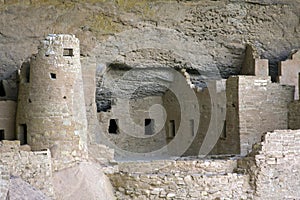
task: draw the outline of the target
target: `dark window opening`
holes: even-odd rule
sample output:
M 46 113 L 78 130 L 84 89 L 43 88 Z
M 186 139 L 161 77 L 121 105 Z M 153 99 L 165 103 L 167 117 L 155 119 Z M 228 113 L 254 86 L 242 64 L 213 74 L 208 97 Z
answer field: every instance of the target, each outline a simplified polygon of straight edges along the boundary
M 63 99 L 66 99 L 68 97 L 64 96 Z
M 4 130 L 0 130 L 0 141 L 4 140 L 5 138 Z
M 27 125 L 25 124 L 20 124 L 19 127 L 19 138 L 21 145 L 27 144 Z
M 32 103 L 31 99 L 28 99 L 28 102 L 31 103 Z
M 30 63 L 28 62 L 26 62 L 22 64 L 21 68 L 22 70 L 21 69 L 22 73 L 22 82 L 25 83 L 29 83 L 30 81 Z
M 176 132 L 175 127 L 175 120 L 170 120 L 169 123 L 169 133 L 168 138 L 174 138 L 175 136 L 175 130 Z
M 226 121 L 225 119 L 223 126 L 222 132 L 220 138 L 224 140 L 225 140 L 227 136 L 226 131 Z
M 194 119 L 190 120 L 190 127 L 191 135 L 194 136 L 195 136 L 194 127 L 194 120 L 192 120 Z
M 144 126 L 145 124 L 145 135 L 153 135 L 155 133 L 154 128 L 154 119 L 145 119 Z
M 73 49 L 69 48 L 65 48 L 63 51 L 63 56 L 74 56 L 73 51 Z
M 56 79 L 56 74 L 54 73 L 50 73 L 51 80 L 52 79 Z
M 111 134 L 117 134 L 118 132 L 118 120 L 116 119 L 110 119 L 109 124 L 109 128 L 108 132 Z
M 6 95 L 5 89 L 3 83 L 2 79 L 0 82 L 0 97 L 5 97 Z
M 26 83 L 29 83 L 30 81 L 30 67 L 29 67 L 27 68 L 26 69 L 26 75 L 25 73 L 26 79 Z

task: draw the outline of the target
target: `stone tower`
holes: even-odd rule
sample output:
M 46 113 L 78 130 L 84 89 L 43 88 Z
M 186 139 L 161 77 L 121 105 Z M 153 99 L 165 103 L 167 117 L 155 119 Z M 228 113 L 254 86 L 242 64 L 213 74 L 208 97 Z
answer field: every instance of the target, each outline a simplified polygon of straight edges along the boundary
M 29 144 L 33 150 L 39 150 L 49 148 L 51 151 L 54 169 L 60 169 L 70 166 L 75 162 L 87 156 L 87 124 L 80 59 L 80 55 L 79 40 L 72 35 L 59 35 L 53 34 L 48 36 L 42 42 L 39 48 L 37 55 L 33 56 L 28 63 L 23 64 L 20 73 L 20 78 L 16 125 L 17 138 L 24 144 Z

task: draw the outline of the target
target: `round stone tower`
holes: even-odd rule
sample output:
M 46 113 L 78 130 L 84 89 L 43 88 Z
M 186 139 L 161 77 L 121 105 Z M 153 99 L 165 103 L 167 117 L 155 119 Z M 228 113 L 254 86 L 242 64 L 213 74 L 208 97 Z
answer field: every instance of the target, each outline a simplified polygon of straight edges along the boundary
M 20 78 L 16 125 L 17 125 L 17 138 L 24 144 L 29 144 L 33 150 L 39 150 L 49 148 L 51 151 L 53 159 L 53 165 L 54 169 L 60 169 L 70 166 L 75 162 L 87 156 L 87 122 L 84 97 L 82 76 L 80 60 L 80 55 L 79 40 L 72 35 L 61 35 L 51 34 L 42 41 L 37 55 L 33 56 L 28 63 L 24 63 L 20 71 Z

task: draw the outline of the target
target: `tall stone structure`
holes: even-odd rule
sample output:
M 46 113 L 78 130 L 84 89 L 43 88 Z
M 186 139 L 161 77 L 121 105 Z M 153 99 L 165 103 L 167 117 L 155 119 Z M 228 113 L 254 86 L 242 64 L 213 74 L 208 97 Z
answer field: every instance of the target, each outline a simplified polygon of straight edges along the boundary
M 288 104 L 293 101 L 294 95 L 294 86 L 287 85 L 283 85 L 276 83 L 272 83 L 270 77 L 248 76 L 231 76 L 227 81 L 227 102 L 226 131 L 228 135 L 239 135 L 240 145 L 240 154 L 244 156 L 251 152 L 253 143 L 254 144 L 261 141 L 261 136 L 266 132 L 281 129 L 288 129 Z
M 39 48 L 38 54 L 31 58 L 28 64 L 23 65 L 20 72 L 20 79 L 18 103 L 16 123 L 17 123 L 17 138 L 24 144 L 28 143 L 33 150 L 41 150 L 47 148 L 51 149 L 54 171 L 71 165 L 87 155 L 87 124 L 80 59 L 80 55 L 79 40 L 71 35 L 48 35 L 46 39 L 42 42 Z

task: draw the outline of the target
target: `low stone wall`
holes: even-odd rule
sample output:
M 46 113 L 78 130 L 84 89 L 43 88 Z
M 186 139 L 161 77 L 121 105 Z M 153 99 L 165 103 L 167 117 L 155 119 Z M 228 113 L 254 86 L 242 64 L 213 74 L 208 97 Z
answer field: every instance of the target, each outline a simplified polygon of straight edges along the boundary
M 256 145 L 253 154 L 242 160 L 240 160 L 238 166 L 246 171 L 251 176 L 251 184 L 255 187 L 255 191 L 254 195 L 255 199 L 299 199 L 300 195 L 300 130 L 276 130 L 276 131 L 268 133 L 264 135 L 264 140 L 260 145 Z
M 214 175 L 212 176 L 208 175 L 194 174 L 188 175 L 180 173 L 158 174 L 141 174 L 120 173 L 109 176 L 113 185 L 116 189 L 116 197 L 123 200 L 132 199 L 140 200 L 147 199 L 192 199 L 196 200 L 203 199 L 249 199 L 251 195 L 251 188 L 249 184 L 249 176 L 240 174 L 233 173 Z
M 110 175 L 109 176 L 116 191 L 116 197 L 119 199 L 194 199 L 245 199 L 251 198 L 252 190 L 249 184 L 249 176 L 241 174 L 233 173 L 233 171 L 237 165 L 237 160 L 226 159 L 222 160 L 211 160 L 188 159 L 184 160 L 161 160 L 146 162 L 129 162 L 119 163 L 119 168 L 120 172 Z
M 51 157 L 49 150 L 39 151 L 34 152 L 22 150 L 25 146 L 20 146 L 20 141 L 2 141 L 0 144 L 0 159 L 3 163 L 2 165 L 8 169 L 8 175 L 18 176 L 28 183 L 44 192 L 47 196 L 52 197 L 54 196 L 53 188 L 52 183 Z
M 110 175 L 109 176 L 116 191 L 116 195 L 118 199 L 209 199 L 257 199 L 261 200 L 270 199 L 299 199 L 300 195 L 300 130 L 278 130 L 264 134 L 261 142 L 254 145 L 253 150 L 247 157 L 235 159 L 235 158 L 219 160 L 188 160 L 166 161 L 161 160 L 148 162 L 135 162 L 119 163 L 120 172 Z

